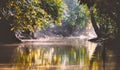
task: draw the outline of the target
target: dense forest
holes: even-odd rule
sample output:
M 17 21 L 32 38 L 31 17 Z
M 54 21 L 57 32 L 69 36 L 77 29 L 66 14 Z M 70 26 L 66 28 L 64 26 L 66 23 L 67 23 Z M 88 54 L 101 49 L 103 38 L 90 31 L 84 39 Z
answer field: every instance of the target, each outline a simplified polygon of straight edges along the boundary
M 1 9 L 0 14 L 1 19 L 0 22 L 0 42 L 13 42 L 11 41 L 15 42 L 19 41 L 15 36 L 14 30 L 15 31 L 20 31 L 24 30 L 27 34 L 28 33 L 32 32 L 33 33 L 35 29 L 40 29 L 45 27 L 45 26 L 50 24 L 51 23 L 59 24 L 60 26 L 63 15 L 63 11 L 62 11 L 64 8 L 65 7 L 63 1 L 61 0 L 57 1 L 59 0 L 33 0 L 35 1 L 31 0 L 19 0 L 21 1 L 17 0 L 1 0 L 0 3 L 0 11 Z M 17 40 L 14 40 L 15 39 Z
M 119 14 L 120 9 L 119 7 L 120 5 L 120 1 L 116 0 L 113 1 L 109 0 L 89 0 L 91 1 L 85 0 L 79 0 L 80 2 L 80 4 L 88 5 L 86 6 L 88 7 L 90 11 L 91 21 L 96 33 L 99 39 L 100 38 L 105 38 L 110 40 L 110 39 L 114 40 L 112 39 L 116 40 L 120 40 L 119 35 L 120 37 L 120 29 L 119 18 L 120 12 Z
M 62 25 L 62 23 L 65 23 L 61 20 L 65 19 L 64 14 L 65 16 L 65 11 L 64 11 L 66 8 L 67 7 L 64 1 L 65 0 L 1 0 L 0 3 L 0 43 L 8 42 L 6 43 L 15 42 L 20 42 L 20 40 L 16 38 L 15 33 L 16 32 L 23 31 L 26 33 L 34 33 L 36 29 L 40 29 L 39 30 L 43 29 L 51 24 Z M 85 10 L 83 14 L 83 12 L 78 12 L 77 14 L 79 14 L 75 20 L 74 21 L 70 21 L 72 19 L 70 17 L 74 16 L 75 14 L 70 14 L 72 15 L 68 18 L 70 19 L 66 21 L 65 22 L 69 21 L 71 22 L 70 23 L 73 27 L 80 26 L 86 22 L 83 21 L 88 20 L 90 20 L 94 28 L 97 38 L 95 39 L 93 39 L 90 41 L 94 40 L 109 41 L 113 41 L 118 42 L 120 39 L 120 26 L 119 21 L 120 12 L 120 1 L 118 0 L 112 0 L 114 1 L 108 0 L 75 0 L 79 2 L 79 6 L 81 6 L 88 10 Z M 81 8 L 77 7 L 76 6 L 77 9 L 82 10 Z M 73 23 L 77 21 L 82 23 Z M 82 15 L 84 16 L 80 17 L 82 13 Z M 87 20 L 86 17 L 89 17 Z M 72 13 L 74 12 L 69 12 Z

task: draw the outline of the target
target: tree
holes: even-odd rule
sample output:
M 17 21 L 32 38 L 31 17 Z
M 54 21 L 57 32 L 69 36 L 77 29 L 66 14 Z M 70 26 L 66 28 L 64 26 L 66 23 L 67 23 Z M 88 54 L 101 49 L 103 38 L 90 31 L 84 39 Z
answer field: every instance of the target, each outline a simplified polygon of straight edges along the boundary
M 2 37 L 4 37 L 5 34 L 7 37 L 8 33 L 8 32 L 21 31 L 25 31 L 34 32 L 35 29 L 39 29 L 43 28 L 51 23 L 60 24 L 61 24 L 61 21 L 63 17 L 63 9 L 65 8 L 65 4 L 64 4 L 63 0 L 1 0 L 0 3 L 0 19 L 1 17 L 0 23 L 1 27 L 0 28 L 1 29 L 0 34 L 0 42 L 4 41 L 3 40 L 7 41 L 7 39 Z M 8 36 L 10 39 L 10 36 L 13 36 L 14 32 L 12 35 Z M 4 32 L 2 31 L 7 31 L 7 34 L 6 32 L 2 33 Z M 8 25 L 8 29 L 7 27 Z M 11 30 L 13 31 L 10 31 Z M 15 39 L 15 36 L 14 37 Z
M 64 34 L 66 33 L 67 34 L 63 36 L 68 36 L 73 35 L 74 36 L 78 35 L 80 31 L 81 31 L 85 28 L 87 23 L 88 23 L 88 17 L 89 15 L 85 13 L 85 10 L 89 10 L 86 8 L 86 6 L 81 5 L 83 6 L 79 6 L 79 4 L 77 0 L 64 0 L 67 6 L 66 13 L 66 19 L 64 19 L 62 23 L 64 25 L 62 25 L 64 29 L 65 30 L 66 30 Z
M 96 35 L 97 33 L 98 38 L 101 37 L 101 34 L 99 30 L 99 27 L 98 27 L 96 22 L 95 19 L 93 12 L 94 2 L 93 0 L 79 0 L 80 2 L 80 4 L 86 4 L 90 12 L 91 21 L 94 28 Z
M 119 12 L 120 10 L 120 6 L 119 8 L 120 4 L 120 1 L 116 0 L 113 1 L 109 0 L 77 0 L 80 1 L 80 4 L 88 5 L 86 6 L 90 9 L 91 21 L 95 30 L 95 31 L 99 38 L 100 37 L 106 37 L 110 38 L 111 37 L 115 39 L 120 39 L 119 37 L 120 35 L 120 26 L 119 22 L 120 22 L 119 18 L 120 14 Z M 96 10 L 95 12 L 93 11 Z

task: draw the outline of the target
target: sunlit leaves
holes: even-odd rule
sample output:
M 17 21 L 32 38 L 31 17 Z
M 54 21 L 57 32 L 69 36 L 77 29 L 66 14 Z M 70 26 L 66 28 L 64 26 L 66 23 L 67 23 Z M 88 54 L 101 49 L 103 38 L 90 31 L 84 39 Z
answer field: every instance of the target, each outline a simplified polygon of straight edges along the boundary
M 10 30 L 16 30 L 14 31 L 22 30 L 34 32 L 35 29 L 39 29 L 43 28 L 51 23 L 60 24 L 63 17 L 63 9 L 65 8 L 65 4 L 64 4 L 63 0 L 8 0 L 10 1 L 6 1 L 5 6 L 1 6 L 0 9 L 3 11 L 1 12 L 5 11 L 6 13 L 5 12 L 4 16 L 8 16 L 9 18 L 13 17 L 13 20 L 11 21 L 14 21 L 13 24 L 11 24 L 13 28 Z
M 60 24 L 61 23 L 61 19 L 63 19 L 58 17 L 63 17 L 63 11 L 65 8 L 66 7 L 63 1 L 64 0 L 42 0 L 43 4 L 42 8 L 46 9 L 44 10 L 48 12 L 48 14 L 52 15 L 51 16 L 55 21 L 55 23 Z M 48 8 L 45 7 L 46 5 L 47 7 Z M 45 3 L 46 2 L 48 3 Z

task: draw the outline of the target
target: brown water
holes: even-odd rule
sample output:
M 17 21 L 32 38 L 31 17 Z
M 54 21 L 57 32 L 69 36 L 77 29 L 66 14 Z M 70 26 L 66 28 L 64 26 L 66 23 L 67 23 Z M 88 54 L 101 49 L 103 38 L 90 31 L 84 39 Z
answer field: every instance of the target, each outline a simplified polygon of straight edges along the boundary
M 60 40 L 44 41 L 40 41 L 28 42 L 17 44 L 1 44 L 0 47 L 0 70 L 11 70 L 9 69 L 16 70 L 120 70 L 119 55 L 115 55 L 117 54 L 112 50 L 100 45 L 99 45 L 96 43 L 89 42 L 84 40 L 74 39 L 70 39 L 68 40 Z

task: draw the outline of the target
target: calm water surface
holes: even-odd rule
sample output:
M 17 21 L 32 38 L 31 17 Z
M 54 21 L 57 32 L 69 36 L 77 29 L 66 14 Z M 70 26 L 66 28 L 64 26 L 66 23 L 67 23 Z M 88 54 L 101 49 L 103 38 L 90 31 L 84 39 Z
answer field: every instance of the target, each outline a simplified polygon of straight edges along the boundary
M 17 44 L 1 44 L 0 47 L 0 70 L 4 69 L 5 70 L 11 69 L 16 70 L 120 70 L 118 61 L 116 60 L 118 59 L 113 51 L 95 43 L 89 42 L 84 40 L 74 39 L 68 39 L 70 40 L 66 40 L 44 41 L 28 42 Z

